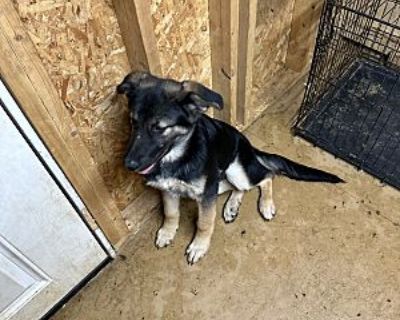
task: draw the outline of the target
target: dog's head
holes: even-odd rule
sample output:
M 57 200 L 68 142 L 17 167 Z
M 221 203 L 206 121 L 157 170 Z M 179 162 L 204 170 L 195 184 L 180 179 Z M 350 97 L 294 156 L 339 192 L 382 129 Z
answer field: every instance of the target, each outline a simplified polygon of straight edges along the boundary
M 125 166 L 130 169 L 142 174 L 149 174 L 154 167 L 171 149 L 175 145 L 186 138 L 191 132 L 200 115 L 207 110 L 210 105 L 218 109 L 223 109 L 223 99 L 219 94 L 196 82 L 190 81 L 179 82 L 172 80 L 159 78 L 145 72 L 135 72 L 126 76 L 122 83 L 117 88 L 117 93 L 127 95 L 130 112 L 132 127 L 132 132 L 125 159 Z

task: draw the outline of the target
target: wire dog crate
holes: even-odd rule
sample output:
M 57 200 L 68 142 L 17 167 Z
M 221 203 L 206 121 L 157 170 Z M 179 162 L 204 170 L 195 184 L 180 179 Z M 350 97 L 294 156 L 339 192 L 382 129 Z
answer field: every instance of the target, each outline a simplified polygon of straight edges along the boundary
M 400 0 L 326 0 L 321 18 L 314 55 L 305 95 L 294 125 L 294 132 L 316 145 L 377 177 L 384 182 L 400 189 L 400 31 Z

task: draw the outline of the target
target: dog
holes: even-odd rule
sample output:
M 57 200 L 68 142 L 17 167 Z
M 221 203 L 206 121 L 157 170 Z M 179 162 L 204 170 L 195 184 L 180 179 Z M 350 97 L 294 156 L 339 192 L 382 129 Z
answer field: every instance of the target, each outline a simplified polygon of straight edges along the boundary
M 209 117 L 205 113 L 210 106 L 219 110 L 223 109 L 223 99 L 221 95 L 197 82 L 191 81 L 180 82 L 170 79 L 163 79 L 146 72 L 134 72 L 127 75 L 117 87 L 117 93 L 127 95 L 132 131 L 124 161 L 127 168 L 143 176 L 148 185 L 161 190 L 164 210 L 164 221 L 156 236 L 155 244 L 159 248 L 169 245 L 175 237 L 179 224 L 179 202 L 181 197 L 187 197 L 195 200 L 198 205 L 197 229 L 194 238 L 187 248 L 186 253 L 189 265 L 195 263 L 204 256 L 209 248 L 216 215 L 216 201 L 219 194 L 230 191 L 230 195 L 224 206 L 223 215 L 225 222 L 233 222 L 238 215 L 242 199 L 245 192 L 257 186 L 260 190 L 258 209 L 262 217 L 269 222 L 275 215 L 276 211 L 272 197 L 272 179 L 279 174 L 295 180 L 336 183 L 344 182 L 340 178 L 332 174 L 296 163 L 279 155 L 266 153 L 252 146 L 248 139 L 231 125 Z

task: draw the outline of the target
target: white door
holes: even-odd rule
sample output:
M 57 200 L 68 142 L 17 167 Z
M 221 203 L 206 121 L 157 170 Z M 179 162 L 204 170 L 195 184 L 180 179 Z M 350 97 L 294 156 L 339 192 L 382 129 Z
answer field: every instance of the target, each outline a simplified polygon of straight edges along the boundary
M 67 198 L 6 113 L 4 103 L 0 108 L 0 319 L 38 319 L 46 313 L 72 289 L 106 259 L 107 255 Z

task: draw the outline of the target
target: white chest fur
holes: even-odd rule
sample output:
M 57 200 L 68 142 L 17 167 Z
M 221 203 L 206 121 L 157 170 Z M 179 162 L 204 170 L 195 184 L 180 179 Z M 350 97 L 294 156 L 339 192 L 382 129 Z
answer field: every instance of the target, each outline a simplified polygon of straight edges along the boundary
M 196 200 L 200 198 L 204 191 L 205 182 L 205 178 L 203 177 L 201 178 L 190 182 L 190 183 L 174 178 L 159 178 L 155 180 L 147 182 L 147 186 L 148 185 L 161 190 L 168 191 L 177 195 L 191 198 Z

